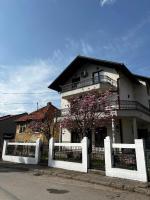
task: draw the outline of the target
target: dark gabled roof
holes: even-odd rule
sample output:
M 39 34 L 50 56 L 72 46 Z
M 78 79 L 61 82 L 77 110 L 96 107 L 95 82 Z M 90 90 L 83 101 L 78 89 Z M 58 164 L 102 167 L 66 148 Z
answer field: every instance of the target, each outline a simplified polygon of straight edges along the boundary
M 146 77 L 141 75 L 134 74 L 135 77 L 140 80 L 150 83 L 150 77 Z
M 15 121 L 15 118 L 19 118 L 19 117 L 27 115 L 27 113 L 22 113 L 20 114 L 12 115 L 8 115 L 0 117 L 0 121 L 2 121 L 12 118 L 14 118 Z
M 110 61 L 97 59 L 89 57 L 81 56 L 79 55 L 73 60 L 63 72 L 50 84 L 48 88 L 55 90 L 59 92 L 61 91 L 61 85 L 63 85 L 69 77 L 73 75 L 77 70 L 78 69 L 84 64 L 92 64 L 105 66 L 107 67 L 116 69 L 117 72 L 121 71 L 129 77 L 133 81 L 138 83 L 138 81 L 135 76 L 131 73 L 123 63 L 114 62 Z

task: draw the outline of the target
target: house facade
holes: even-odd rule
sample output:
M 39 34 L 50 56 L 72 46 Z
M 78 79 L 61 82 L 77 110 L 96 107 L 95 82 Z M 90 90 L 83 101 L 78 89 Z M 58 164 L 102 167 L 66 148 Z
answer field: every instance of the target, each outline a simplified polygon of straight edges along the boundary
M 112 118 L 111 123 L 105 125 L 97 127 L 94 134 L 92 136 L 92 144 L 97 147 L 103 147 L 104 145 L 103 141 L 106 136 L 111 136 L 114 142 L 119 143 L 133 143 L 134 139 L 141 138 L 145 138 L 146 147 L 150 149 L 150 78 L 137 75 L 133 74 L 124 64 L 120 63 L 103 60 L 94 59 L 89 57 L 77 56 L 69 65 L 56 79 L 49 87 L 49 88 L 60 92 L 61 98 L 61 116 L 64 117 L 68 107 L 69 107 L 69 98 L 74 95 L 77 95 L 94 90 L 103 92 L 111 88 L 113 91 L 113 97 L 111 102 L 112 112 Z M 76 138 L 76 133 L 71 132 L 66 129 L 62 129 L 62 142 L 75 142 Z
M 15 121 L 19 118 L 24 116 L 28 114 L 26 113 L 21 113 L 23 114 L 12 115 L 8 115 L 1 117 L 0 118 L 0 154 L 1 154 L 3 146 L 3 141 L 9 139 L 14 139 L 16 131 L 16 123 Z
M 48 103 L 47 106 L 41 108 L 31 113 L 21 117 L 16 120 L 16 130 L 15 141 L 18 142 L 34 142 L 38 139 L 40 139 L 43 144 L 48 144 L 48 142 L 51 136 L 53 136 L 57 141 L 59 137 L 59 128 L 58 124 L 54 123 L 53 120 L 55 116 L 55 113 L 58 112 L 58 109 L 50 103 Z

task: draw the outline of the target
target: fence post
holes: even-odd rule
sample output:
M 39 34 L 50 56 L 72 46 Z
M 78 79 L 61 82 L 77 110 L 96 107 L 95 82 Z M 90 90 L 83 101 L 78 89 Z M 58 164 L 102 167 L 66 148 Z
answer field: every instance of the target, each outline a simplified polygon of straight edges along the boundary
M 40 160 L 40 139 L 37 139 L 36 142 L 35 157 L 35 164 L 38 164 Z
M 86 137 L 84 137 L 81 142 L 82 144 L 82 163 L 84 167 L 86 173 L 88 170 L 89 161 L 88 152 L 88 138 Z
M 136 154 L 137 168 L 137 172 L 138 170 L 141 177 L 141 181 L 142 180 L 145 182 L 147 182 L 147 175 L 146 164 L 145 157 L 144 148 L 144 144 L 142 139 L 135 139 L 135 150 Z
M 48 161 L 48 166 L 52 166 L 51 165 L 53 158 L 54 142 L 54 138 L 52 137 L 49 141 L 49 148 Z
M 110 137 L 108 135 L 104 140 L 104 146 L 105 160 L 105 172 L 107 176 L 108 174 L 108 177 L 111 173 L 112 163 L 112 141 Z
M 2 157 L 3 161 L 6 154 L 7 148 L 8 140 L 4 140 L 3 146 Z

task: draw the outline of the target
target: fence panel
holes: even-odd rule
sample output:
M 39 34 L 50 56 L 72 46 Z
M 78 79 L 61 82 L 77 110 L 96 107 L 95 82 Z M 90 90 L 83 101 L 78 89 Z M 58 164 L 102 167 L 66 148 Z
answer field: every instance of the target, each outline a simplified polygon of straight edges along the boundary
M 137 139 L 135 140 L 135 144 L 112 144 L 110 137 L 106 137 L 105 141 L 104 139 L 105 149 L 105 167 L 106 175 L 108 176 L 122 178 L 140 181 L 145 182 L 147 182 L 147 175 L 145 158 L 143 140 L 139 139 Z
M 88 139 L 85 137 L 82 141 L 81 143 L 55 143 L 53 140 L 53 138 L 50 139 L 49 146 L 49 157 L 48 166 L 52 167 L 61 168 L 69 170 L 81 171 L 82 172 L 87 172 L 88 166 Z
M 5 140 L 4 142 L 3 149 L 2 158 L 4 161 L 8 161 L 17 163 L 32 164 L 38 164 L 40 157 L 40 141 L 39 139 L 35 142 L 37 143 L 23 143 L 13 142 L 9 142 Z

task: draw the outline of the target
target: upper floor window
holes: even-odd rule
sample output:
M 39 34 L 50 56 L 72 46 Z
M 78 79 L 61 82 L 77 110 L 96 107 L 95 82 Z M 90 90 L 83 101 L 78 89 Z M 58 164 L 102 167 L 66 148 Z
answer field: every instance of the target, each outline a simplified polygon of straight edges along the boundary
M 24 132 L 26 128 L 26 124 L 21 124 L 19 127 L 19 133 L 23 133 Z
M 148 83 L 146 83 L 147 93 L 149 96 L 150 94 L 150 84 Z
M 105 71 L 101 70 L 100 71 L 94 72 L 93 75 L 93 82 L 96 83 L 100 83 L 103 79 L 103 72 Z

